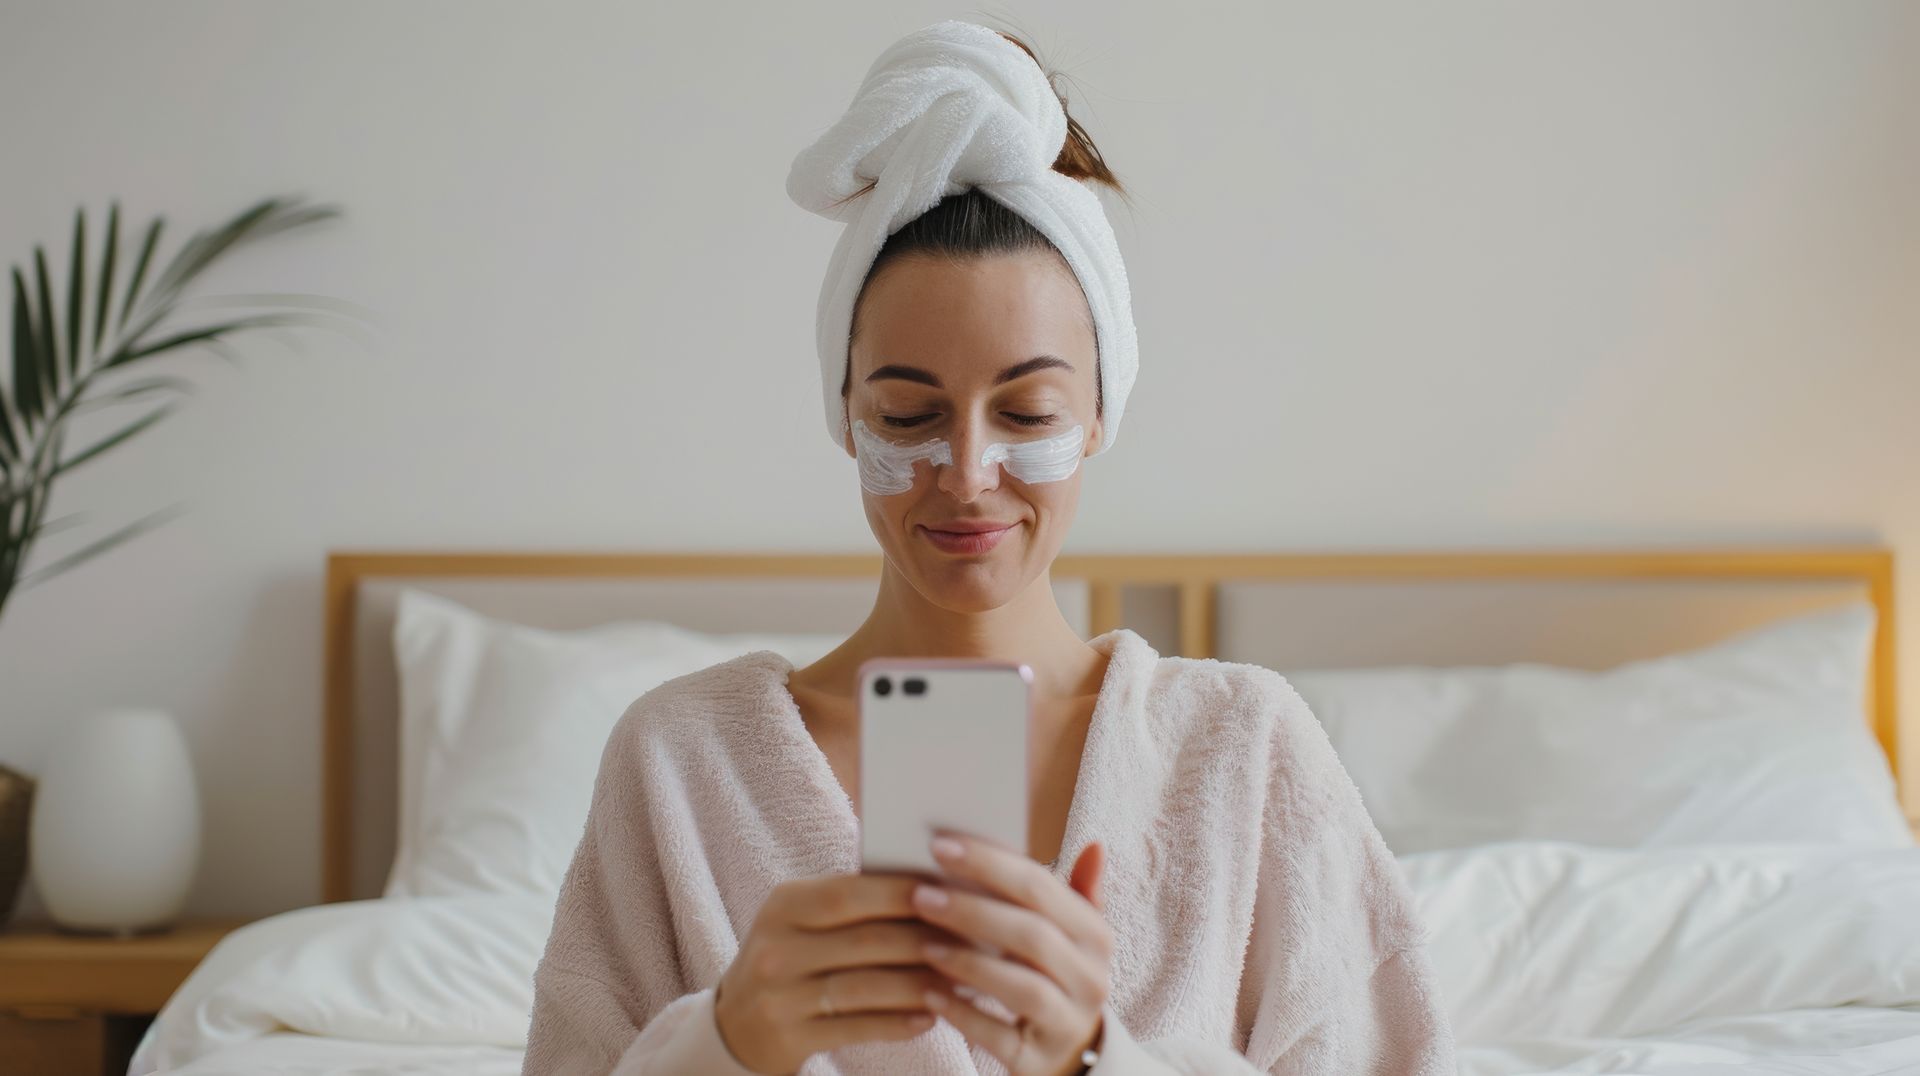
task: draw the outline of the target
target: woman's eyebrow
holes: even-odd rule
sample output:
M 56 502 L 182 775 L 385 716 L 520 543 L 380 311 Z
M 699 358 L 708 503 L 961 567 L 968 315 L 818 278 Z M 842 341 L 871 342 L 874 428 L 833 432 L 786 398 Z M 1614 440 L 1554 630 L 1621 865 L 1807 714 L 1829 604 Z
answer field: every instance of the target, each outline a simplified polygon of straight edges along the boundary
M 943 386 L 936 375 L 925 369 L 899 364 L 885 364 L 875 369 L 864 380 L 869 383 L 881 380 L 894 379 L 915 382 L 938 388 Z M 1052 355 L 1041 355 L 1003 369 L 994 379 L 994 384 L 1002 384 L 1043 369 L 1058 368 L 1071 372 L 1075 368 L 1064 360 Z
M 925 384 L 937 388 L 942 386 L 940 380 L 929 371 L 920 368 L 897 364 L 886 364 L 877 368 L 864 379 L 868 383 L 889 379 L 905 380 Z
M 1070 363 L 1053 355 L 1043 354 L 1004 369 L 996 377 L 994 383 L 1001 384 L 1043 369 L 1054 368 L 1064 369 L 1070 373 L 1075 369 Z

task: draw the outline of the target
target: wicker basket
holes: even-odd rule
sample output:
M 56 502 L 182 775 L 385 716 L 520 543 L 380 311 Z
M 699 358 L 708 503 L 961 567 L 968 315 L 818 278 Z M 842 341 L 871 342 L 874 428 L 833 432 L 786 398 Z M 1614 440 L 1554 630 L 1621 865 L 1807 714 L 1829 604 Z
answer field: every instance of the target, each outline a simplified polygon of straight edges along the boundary
M 0 927 L 4 927 L 11 916 L 27 870 L 28 860 L 29 818 L 36 783 L 27 776 L 0 764 Z

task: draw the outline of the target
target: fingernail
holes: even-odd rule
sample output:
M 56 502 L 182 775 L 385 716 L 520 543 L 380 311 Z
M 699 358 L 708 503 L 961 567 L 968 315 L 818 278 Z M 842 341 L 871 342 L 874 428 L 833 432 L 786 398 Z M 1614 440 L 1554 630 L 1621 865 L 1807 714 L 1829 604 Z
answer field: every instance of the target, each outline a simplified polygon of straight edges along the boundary
M 913 895 L 915 901 L 923 907 L 932 908 L 942 908 L 947 905 L 949 898 L 945 891 L 937 887 L 922 884 L 916 886 Z
M 936 859 L 947 860 L 958 860 L 964 853 L 964 847 L 961 842 L 953 838 L 945 836 L 935 836 L 931 842 L 931 850 Z
M 943 944 L 928 942 L 923 945 L 923 953 L 928 957 L 935 960 L 941 960 L 946 958 L 950 952 L 949 948 Z
M 944 1011 L 947 1004 L 947 998 L 937 991 L 929 990 L 924 993 L 924 999 L 929 1008 L 939 1011 Z

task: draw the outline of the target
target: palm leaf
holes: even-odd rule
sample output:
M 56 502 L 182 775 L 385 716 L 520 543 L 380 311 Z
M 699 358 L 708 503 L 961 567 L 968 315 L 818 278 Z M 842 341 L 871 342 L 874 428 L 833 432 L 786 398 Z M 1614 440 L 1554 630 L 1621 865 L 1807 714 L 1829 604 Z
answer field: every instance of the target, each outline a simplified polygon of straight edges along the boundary
M 49 480 L 70 471 L 150 427 L 172 411 L 174 405 L 162 405 L 110 435 L 101 439 L 76 455 L 56 464 L 49 475 Z
M 75 512 L 39 522 L 33 529 L 34 538 L 63 531 L 77 525 L 85 519 L 85 514 Z
M 228 248 L 260 220 L 271 213 L 280 201 L 275 198 L 268 198 L 247 209 L 227 223 L 211 231 L 196 232 L 180 249 L 155 283 L 155 293 L 163 293 L 183 285 L 207 266 L 219 253 Z
M 78 414 L 98 408 L 133 402 L 142 397 L 158 392 L 174 392 L 183 395 L 192 395 L 194 384 L 182 378 L 159 376 L 121 384 L 110 390 L 90 393 L 88 397 L 75 404 L 70 410 L 70 414 Z
M 204 341 L 216 340 L 222 335 L 247 329 L 298 323 L 282 315 L 257 315 L 182 332 L 139 347 L 111 355 L 99 365 L 102 370 L 117 368 L 141 359 Z
M 3 392 L 0 392 L 0 483 L 11 473 L 20 454 L 18 438 L 10 410 L 6 403 Z
M 43 248 L 36 246 L 35 252 L 38 311 L 38 348 L 30 363 L 30 372 L 36 380 L 36 406 L 31 414 L 24 416 L 30 421 L 43 415 L 56 397 L 57 389 L 56 373 L 59 361 L 58 331 L 52 304 L 52 292 Z
M 246 306 L 303 307 L 310 310 L 328 312 L 339 316 L 371 321 L 376 311 L 362 304 L 325 295 L 301 292 L 272 292 L 268 293 L 227 293 L 199 295 L 183 299 L 178 305 L 183 308 L 190 306 Z
M 229 345 L 219 340 L 206 341 L 203 346 L 236 368 L 242 365 L 241 358 L 237 352 Z
M 15 486 L 4 505 L 6 522 L 4 548 L 0 548 L 0 560 L 4 560 L 4 571 L 0 571 L 0 588 L 11 590 L 16 580 L 18 569 L 33 541 L 33 532 L 37 528 L 39 517 L 48 493 L 48 487 L 40 482 Z
M 156 282 L 155 292 L 162 295 L 177 291 L 222 253 L 248 238 L 261 237 L 338 215 L 338 210 L 329 206 L 297 207 L 285 198 L 270 197 L 245 210 L 230 222 L 210 232 L 198 233 L 186 244 Z
M 119 207 L 117 201 L 111 205 L 107 236 L 104 245 L 101 278 L 99 283 L 97 309 L 93 334 L 92 350 L 97 353 L 100 348 L 109 312 L 117 255 L 119 227 Z
M 35 350 L 31 321 L 30 305 L 27 298 L 24 280 L 17 268 L 12 273 L 14 297 L 12 312 L 12 340 L 14 399 L 18 400 L 24 390 L 19 387 L 23 380 L 21 374 L 23 359 Z M 8 401 L 6 392 L 0 391 L 0 439 L 4 439 L 8 460 L 20 459 L 20 444 L 14 429 L 15 407 Z M 22 401 L 20 406 L 23 410 L 26 404 Z
M 18 268 L 13 271 L 14 295 L 14 343 L 12 361 L 12 373 L 14 400 L 23 419 L 30 419 L 39 413 L 40 399 L 40 382 L 37 370 L 40 346 L 32 311 L 33 307 L 28 288 Z
M 78 377 L 82 350 L 82 315 L 85 299 L 85 214 L 83 208 L 76 212 L 70 263 L 67 320 L 65 382 L 69 384 Z
M 132 538 L 184 513 L 184 506 L 174 505 L 151 513 L 51 563 L 20 577 L 19 585 L 23 587 L 32 585 L 82 564 Z
M 376 350 L 376 340 L 383 326 L 381 314 L 377 310 L 353 303 L 294 293 L 280 294 L 199 296 L 179 302 L 176 308 L 196 307 L 273 306 L 281 308 L 289 318 L 297 318 L 302 327 L 338 333 L 368 352 Z
M 145 240 L 119 316 L 119 326 L 123 328 L 130 313 L 141 292 L 142 283 L 163 227 L 163 218 L 155 218 L 150 226 Z
M 282 307 L 282 311 L 232 317 L 150 338 L 180 308 L 183 292 L 207 267 L 237 245 L 340 215 L 335 207 L 306 205 L 298 198 L 272 197 L 254 204 L 221 226 L 193 235 L 154 277 L 149 272 L 156 264 L 164 220 L 151 221 L 123 291 L 115 289 L 119 263 L 120 205 L 111 205 L 95 284 L 88 271 L 86 210 L 75 213 L 66 296 L 56 296 L 43 247 L 33 247 L 34 268 L 13 267 L 13 327 L 9 385 L 0 377 L 0 608 L 17 587 L 66 571 L 163 522 L 179 509 L 168 509 L 143 517 L 25 576 L 19 575 L 37 537 L 72 525 L 77 516 L 42 522 L 54 480 L 118 447 L 165 418 L 177 404 L 155 396 L 191 393 L 192 383 L 172 376 L 113 383 L 118 372 L 129 365 L 192 348 L 204 348 L 231 362 L 238 358 L 226 338 L 251 330 L 307 323 L 311 315 L 294 296 L 243 297 Z M 70 417 L 85 410 L 133 403 L 157 405 L 71 455 L 63 452 Z M 326 312 L 346 322 L 355 317 L 338 307 Z M 92 341 L 85 332 L 90 313 Z

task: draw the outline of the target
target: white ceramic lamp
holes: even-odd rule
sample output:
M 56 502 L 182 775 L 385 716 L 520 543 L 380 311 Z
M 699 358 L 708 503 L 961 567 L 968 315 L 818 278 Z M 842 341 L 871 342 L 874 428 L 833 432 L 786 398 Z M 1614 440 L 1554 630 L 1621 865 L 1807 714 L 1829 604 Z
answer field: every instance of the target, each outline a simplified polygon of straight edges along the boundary
M 72 930 L 128 934 L 170 926 L 179 916 L 197 869 L 201 835 L 200 809 L 191 760 L 177 724 L 164 711 L 119 708 L 83 717 L 56 745 L 41 775 L 31 822 L 30 873 L 55 923 Z

